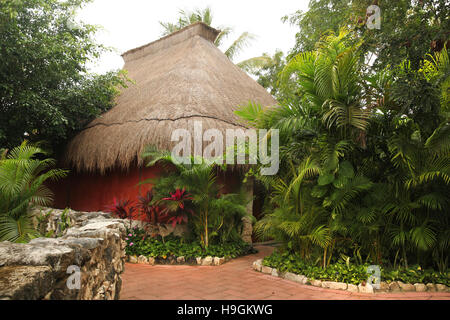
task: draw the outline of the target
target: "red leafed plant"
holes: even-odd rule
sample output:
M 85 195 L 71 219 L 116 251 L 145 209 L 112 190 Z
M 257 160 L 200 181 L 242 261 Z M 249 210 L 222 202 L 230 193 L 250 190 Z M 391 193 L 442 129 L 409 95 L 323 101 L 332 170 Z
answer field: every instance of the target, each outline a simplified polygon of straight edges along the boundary
M 173 228 L 178 224 L 187 223 L 189 214 L 193 215 L 193 211 L 189 208 L 191 203 L 193 199 L 190 194 L 187 193 L 185 189 L 178 189 L 169 197 L 161 199 L 164 204 L 163 214 L 167 217 L 167 223 L 172 224 Z
M 112 205 L 106 206 L 106 212 L 110 212 L 111 213 L 116 217 L 120 218 L 121 219 L 132 219 L 133 217 L 133 213 L 135 212 L 136 208 L 132 205 L 132 201 L 128 200 L 117 200 L 115 196 L 113 199 L 113 203 Z
M 153 225 L 157 225 L 160 223 L 167 223 L 167 218 L 166 218 L 162 208 L 154 200 L 153 191 L 148 191 L 145 196 L 138 196 L 138 202 L 137 207 L 143 214 L 146 222 Z

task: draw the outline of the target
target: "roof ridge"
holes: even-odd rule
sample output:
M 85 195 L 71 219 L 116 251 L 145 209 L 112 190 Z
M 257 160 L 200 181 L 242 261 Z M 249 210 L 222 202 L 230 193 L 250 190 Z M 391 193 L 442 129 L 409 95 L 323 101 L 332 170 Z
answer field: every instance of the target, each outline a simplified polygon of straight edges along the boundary
M 203 22 L 196 22 L 190 25 L 171 33 L 159 39 L 146 44 L 127 51 L 120 55 L 126 60 L 135 60 L 133 59 L 127 59 L 126 56 L 130 55 L 135 53 L 147 49 L 145 48 L 153 47 L 158 44 L 167 40 L 175 37 L 187 31 L 196 27 L 200 26 L 210 32 L 210 37 L 200 32 L 201 29 L 195 33 L 194 33 L 189 37 L 181 39 L 171 44 L 175 45 L 196 35 L 202 36 L 204 38 L 213 42 L 214 42 L 218 35 L 221 31 L 214 28 L 208 25 Z M 214 37 L 214 40 L 211 38 Z

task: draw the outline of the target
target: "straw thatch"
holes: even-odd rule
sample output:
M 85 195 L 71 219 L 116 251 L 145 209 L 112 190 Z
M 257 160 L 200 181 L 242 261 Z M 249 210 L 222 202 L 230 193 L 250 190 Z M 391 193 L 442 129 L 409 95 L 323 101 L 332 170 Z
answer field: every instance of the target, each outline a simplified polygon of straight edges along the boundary
M 250 101 L 257 102 L 264 106 L 272 106 L 277 103 L 266 90 L 230 61 L 212 42 L 220 32 L 202 23 L 196 23 L 150 44 L 129 51 L 123 54 L 128 75 L 136 83 L 123 90 L 117 99 L 116 106 L 92 122 L 69 143 L 65 157 L 66 164 L 82 170 L 103 172 L 107 169 L 115 167 L 127 168 L 134 162 L 141 161 L 140 156 L 145 146 L 152 145 L 162 149 L 170 150 L 174 144 L 170 140 L 173 129 L 183 128 L 192 131 L 193 121 L 203 121 L 203 129 L 216 128 L 223 132 L 227 129 L 243 128 L 242 123 L 234 113 L 238 106 L 246 104 Z

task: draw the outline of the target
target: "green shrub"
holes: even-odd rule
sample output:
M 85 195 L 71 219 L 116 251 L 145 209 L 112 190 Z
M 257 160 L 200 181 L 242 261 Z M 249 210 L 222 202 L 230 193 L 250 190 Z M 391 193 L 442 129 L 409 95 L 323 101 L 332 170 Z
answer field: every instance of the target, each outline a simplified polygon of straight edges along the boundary
M 341 282 L 357 285 L 368 280 L 369 275 L 366 270 L 369 264 L 363 264 L 359 265 L 353 264 L 337 263 L 331 264 L 325 269 L 319 266 L 313 265 L 302 260 L 300 256 L 296 254 L 291 254 L 287 252 L 281 253 L 277 251 L 263 260 L 263 265 L 277 269 L 282 272 L 289 272 L 303 275 L 313 280 L 319 280 Z M 398 269 L 394 270 L 381 268 L 381 281 L 391 282 L 394 281 L 401 281 L 405 283 L 438 283 L 450 286 L 450 269 L 443 273 L 432 270 L 424 270 L 419 266 L 415 266 L 408 269 Z
M 209 245 L 208 248 L 204 248 L 198 241 L 194 242 L 185 242 L 182 238 L 166 237 L 164 242 L 156 238 L 148 237 L 145 235 L 145 231 L 140 229 L 129 229 L 127 233 L 126 243 L 127 241 L 126 252 L 129 255 L 142 255 L 148 257 L 159 258 L 166 259 L 170 257 L 179 257 L 183 256 L 187 259 L 199 257 L 208 257 L 206 256 L 233 258 L 249 254 L 256 253 L 252 246 L 242 241 L 231 242 L 218 245 Z

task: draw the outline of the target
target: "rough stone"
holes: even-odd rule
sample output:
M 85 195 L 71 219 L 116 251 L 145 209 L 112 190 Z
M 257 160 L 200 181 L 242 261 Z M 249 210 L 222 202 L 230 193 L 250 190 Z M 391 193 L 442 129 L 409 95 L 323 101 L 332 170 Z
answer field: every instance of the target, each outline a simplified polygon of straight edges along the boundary
M 361 293 L 374 293 L 374 289 L 372 285 L 368 284 L 367 283 L 364 287 L 361 283 L 359 286 L 358 284 L 358 291 Z
M 437 291 L 436 290 L 436 286 L 432 283 L 427 283 L 429 284 L 426 284 L 428 291 L 433 292 Z
M 322 287 L 322 281 L 318 280 L 310 280 L 311 285 L 317 287 Z
M 392 292 L 399 292 L 401 291 L 400 287 L 398 283 L 394 281 L 394 282 L 389 283 L 389 290 Z
M 301 275 L 293 274 L 295 273 L 286 272 L 283 277 L 284 277 L 284 279 L 292 281 L 299 283 L 304 284 L 307 282 L 307 278 L 305 276 Z
M 130 256 L 129 258 L 129 262 L 135 264 L 139 263 L 138 262 L 138 258 L 134 256 Z
M 415 286 L 411 284 L 407 284 L 400 281 L 398 281 L 398 284 L 402 291 L 407 292 L 411 292 L 416 290 L 416 287 Z
M 202 264 L 202 258 L 201 257 L 197 257 L 196 260 L 197 264 L 200 265 Z
M 142 255 L 141 254 L 138 258 L 138 263 L 141 264 L 148 264 L 148 258 Z
M 219 266 L 225 263 L 225 258 L 223 257 L 214 257 L 214 264 L 215 266 Z
M 263 266 L 262 265 L 261 272 L 267 274 L 272 274 L 272 269 L 271 267 Z
M 334 282 L 329 281 L 325 281 L 321 283 L 323 288 L 327 288 L 337 290 L 345 290 L 347 289 L 347 285 L 346 283 Z
M 273 268 L 272 271 L 271 275 L 277 277 L 279 276 L 279 273 L 277 269 Z
M 53 235 L 59 238 L 44 238 L 34 239 L 26 244 L 19 244 L 6 242 L 0 243 L 0 299 L 27 300 L 31 299 L 64 300 L 119 299 L 121 284 L 120 275 L 123 271 L 126 258 L 123 239 L 126 231 L 123 220 L 112 218 L 110 214 L 98 212 L 94 213 L 78 212 L 70 210 L 61 210 L 40 208 L 31 210 L 31 215 L 36 227 L 41 233 L 53 231 Z M 81 286 L 78 290 L 68 288 L 67 281 L 72 279 L 79 270 Z M 63 212 L 71 226 L 63 231 L 60 226 Z M 136 257 L 130 257 L 130 261 L 138 262 Z
M 436 290 L 439 292 L 447 292 L 448 290 L 447 291 L 448 287 L 446 285 L 440 284 L 436 284 L 435 287 L 436 285 Z
M 205 266 L 211 266 L 213 263 L 213 257 L 209 256 L 207 257 L 202 260 L 202 264 L 200 265 Z
M 358 286 L 353 284 L 348 284 L 347 289 L 347 291 L 354 292 L 359 292 Z
M 378 290 L 377 288 L 377 291 L 386 292 L 388 292 L 390 290 L 389 285 L 388 283 L 384 282 L 380 282 L 380 286 Z
M 261 272 L 262 266 L 262 259 L 261 259 L 254 261 L 253 265 L 253 269 L 256 271 Z
M 427 286 L 425 284 L 419 283 L 415 283 L 414 285 L 416 289 L 415 291 L 419 292 L 423 292 L 427 291 Z
M 151 265 L 155 265 L 155 258 L 151 257 L 149 257 L 148 260 L 148 264 Z
M 177 263 L 181 264 L 185 263 L 185 257 L 183 256 L 179 257 L 177 257 Z

